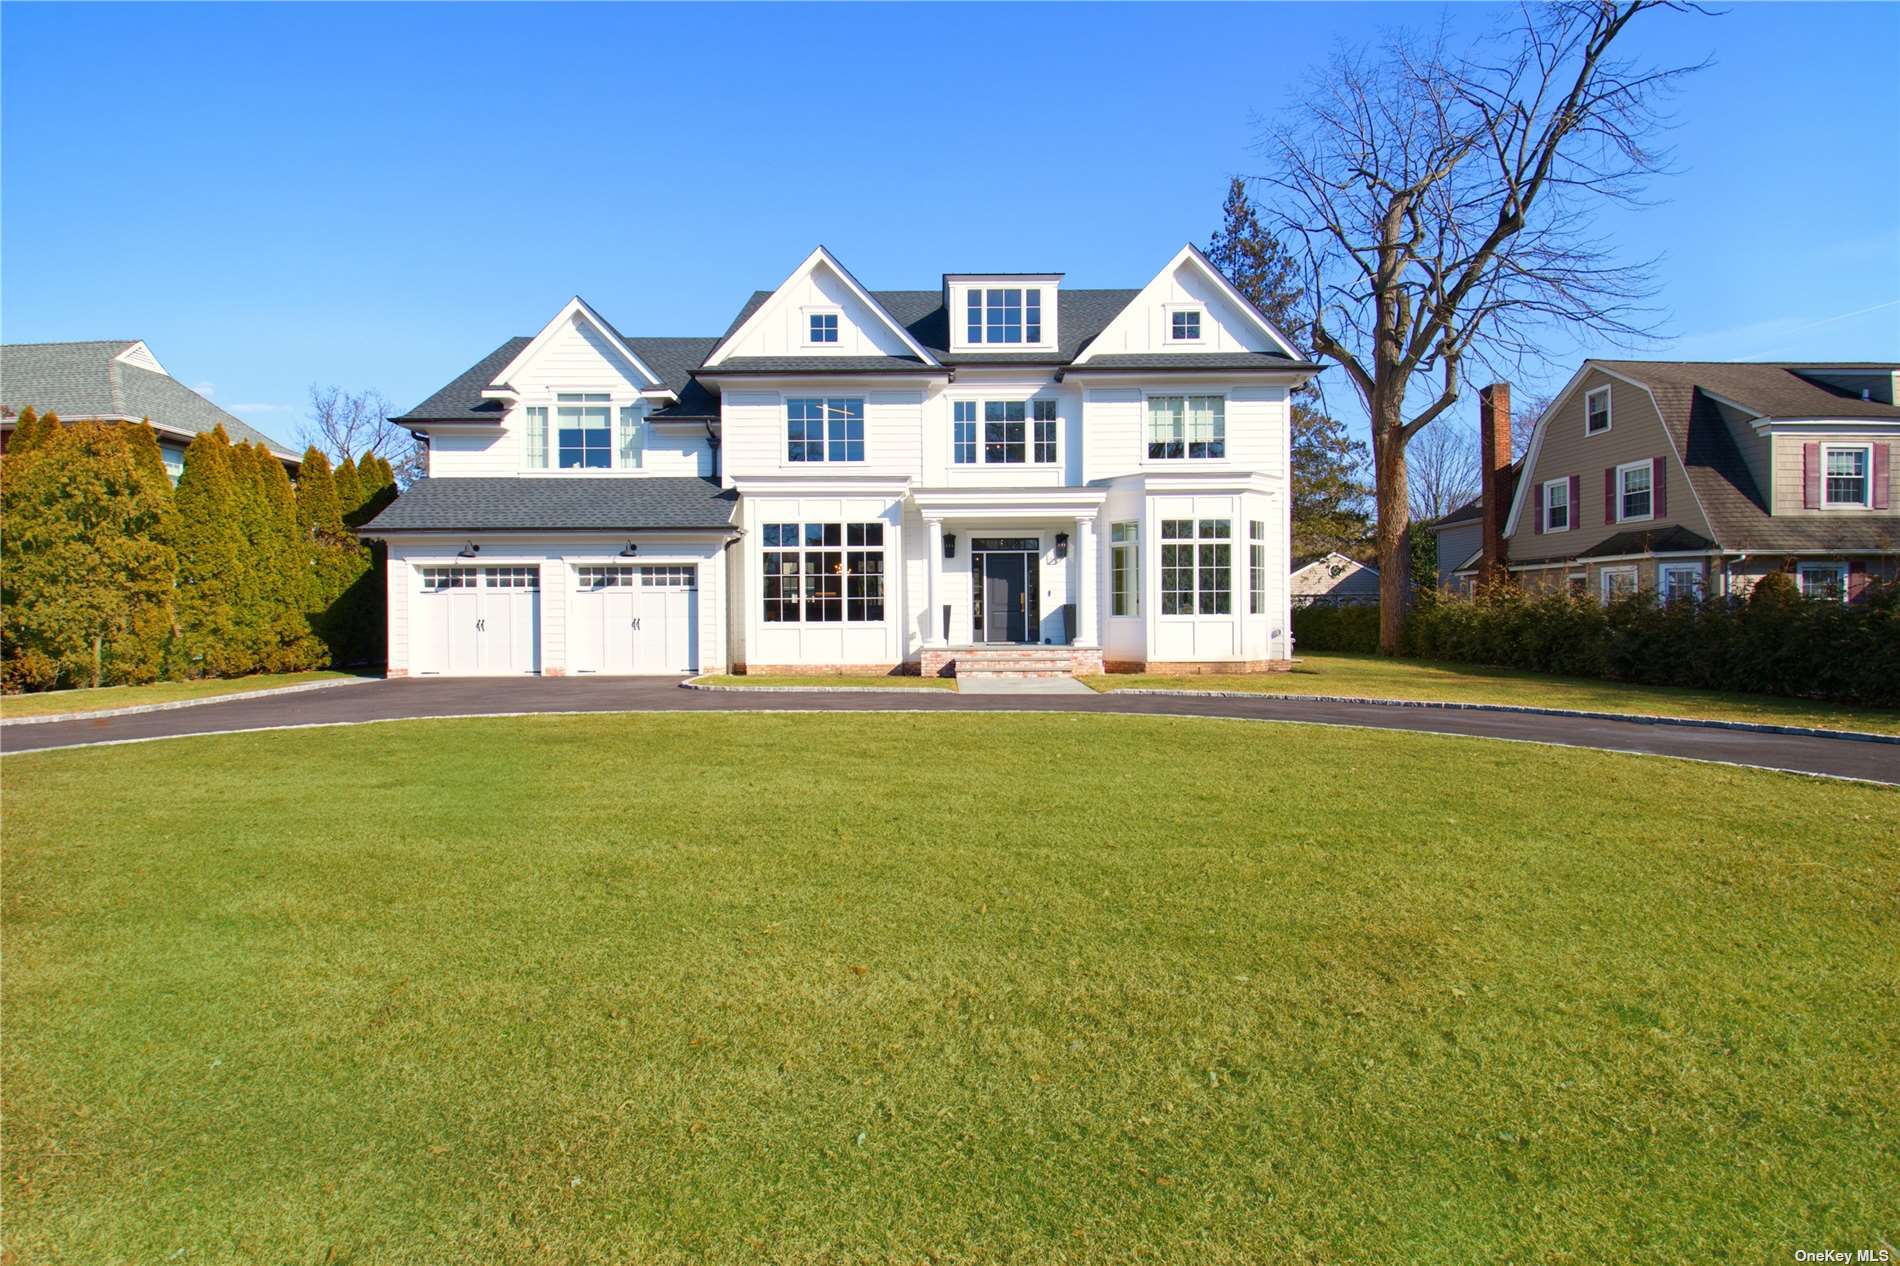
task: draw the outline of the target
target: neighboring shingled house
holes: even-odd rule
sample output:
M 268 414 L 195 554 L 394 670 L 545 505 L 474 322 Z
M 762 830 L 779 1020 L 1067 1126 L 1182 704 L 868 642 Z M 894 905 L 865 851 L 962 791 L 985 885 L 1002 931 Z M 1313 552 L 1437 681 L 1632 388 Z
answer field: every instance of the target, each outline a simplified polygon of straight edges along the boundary
M 1379 600 L 1379 570 L 1333 550 L 1323 555 L 1294 558 L 1289 583 L 1293 606 L 1377 604 Z
M 295 475 L 300 460 L 296 454 L 170 376 L 142 340 L 96 341 L 0 345 L 0 445 L 10 436 L 19 412 L 29 407 L 40 413 L 55 413 L 63 421 L 150 421 L 157 434 L 168 473 L 175 483 L 182 469 L 184 449 L 197 434 L 222 425 L 231 441 L 263 444 Z

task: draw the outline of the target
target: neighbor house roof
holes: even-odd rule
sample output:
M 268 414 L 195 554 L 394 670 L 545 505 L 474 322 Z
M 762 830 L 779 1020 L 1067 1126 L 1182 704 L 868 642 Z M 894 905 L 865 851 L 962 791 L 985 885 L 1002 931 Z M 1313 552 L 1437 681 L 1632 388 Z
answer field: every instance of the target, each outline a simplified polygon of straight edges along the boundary
M 210 431 L 221 425 L 232 442 L 261 444 L 282 459 L 294 462 L 297 456 L 282 445 L 168 375 L 130 363 L 121 357 L 141 345 L 138 340 L 98 340 L 92 341 L 0 345 L 0 406 L 9 419 L 29 406 L 41 413 L 52 412 L 67 421 L 94 419 L 148 419 L 157 427 L 187 436 Z
M 1473 498 L 1457 508 L 1423 525 L 1431 531 L 1482 521 L 1483 499 L 1481 495 Z M 1505 473 L 1501 490 L 1504 503 L 1507 509 L 1515 495 L 1517 483 L 1522 474 L 1523 460 L 1519 459 L 1511 465 Z
M 710 480 L 694 477 L 546 477 L 431 477 L 418 480 L 358 533 L 373 537 L 402 532 L 583 531 L 703 530 L 729 528 L 737 495 Z

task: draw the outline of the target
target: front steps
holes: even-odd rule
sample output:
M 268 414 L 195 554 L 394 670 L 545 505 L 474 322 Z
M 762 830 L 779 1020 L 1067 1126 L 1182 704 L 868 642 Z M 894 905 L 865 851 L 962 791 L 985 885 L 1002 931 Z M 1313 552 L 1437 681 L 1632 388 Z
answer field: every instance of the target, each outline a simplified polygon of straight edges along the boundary
M 1081 673 L 1100 673 L 1103 667 L 1099 649 L 1054 645 L 1026 644 L 986 644 L 982 645 L 926 649 L 922 652 L 921 669 L 925 675 L 951 675 L 960 678 L 1034 678 L 1069 677 Z

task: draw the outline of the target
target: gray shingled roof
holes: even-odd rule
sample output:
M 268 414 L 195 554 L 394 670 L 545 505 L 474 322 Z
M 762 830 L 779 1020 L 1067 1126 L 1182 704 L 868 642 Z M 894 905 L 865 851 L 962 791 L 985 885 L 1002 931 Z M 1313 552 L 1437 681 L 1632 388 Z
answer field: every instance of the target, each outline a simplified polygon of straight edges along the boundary
M 729 527 L 737 495 L 709 480 L 693 477 L 547 477 L 434 477 L 419 479 L 359 532 L 372 537 L 401 532 L 584 531 L 632 531 L 666 529 L 719 529 Z
M 234 443 L 259 443 L 290 461 L 297 458 L 289 449 L 171 377 L 116 360 L 138 340 L 109 340 L 54 343 L 0 344 L 0 404 L 13 416 L 29 406 L 42 413 L 52 412 L 69 421 L 93 418 L 149 419 L 153 424 L 192 434 L 208 432 L 221 425 Z
M 1661 528 L 1616 533 L 1576 556 L 1580 558 L 1610 558 L 1649 553 L 1673 553 L 1706 551 L 1714 547 L 1714 542 L 1677 524 Z
M 517 336 L 508 340 L 407 413 L 391 420 L 399 422 L 438 421 L 500 422 L 507 411 L 504 402 L 482 398 L 482 391 L 492 384 L 497 374 L 511 362 L 532 340 L 529 336 Z

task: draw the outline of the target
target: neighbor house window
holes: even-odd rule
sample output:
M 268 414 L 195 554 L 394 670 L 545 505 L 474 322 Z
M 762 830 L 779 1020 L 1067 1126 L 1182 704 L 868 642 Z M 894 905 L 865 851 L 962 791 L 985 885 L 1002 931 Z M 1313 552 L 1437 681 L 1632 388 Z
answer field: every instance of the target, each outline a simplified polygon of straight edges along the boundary
M 966 338 L 969 343 L 1007 344 L 1038 343 L 1042 341 L 1041 290 L 1034 288 L 972 288 L 966 294 Z
M 1224 396 L 1152 396 L 1148 398 L 1147 455 L 1150 459 L 1223 459 L 1225 454 Z
M 1658 570 L 1658 595 L 1665 604 L 1680 601 L 1695 601 L 1701 597 L 1702 579 L 1702 568 L 1700 563 L 1661 564 Z
M 1171 341 L 1182 342 L 1200 341 L 1201 335 L 1201 313 L 1197 310 L 1176 311 L 1171 314 L 1170 333 Z
M 1567 531 L 1571 525 L 1571 511 L 1569 495 L 1569 480 L 1565 478 L 1548 482 L 1544 486 L 1545 521 L 1542 529 L 1547 532 Z
M 1634 594 L 1637 590 L 1637 572 L 1635 567 L 1607 568 L 1600 573 L 1601 596 L 1605 603 Z
M 1264 521 L 1249 521 L 1249 613 L 1257 615 L 1265 612 L 1266 600 L 1266 529 Z
M 561 393 L 556 396 L 555 412 L 558 450 L 558 465 L 562 468 L 610 468 L 613 464 L 610 394 L 604 393 Z
M 1843 601 L 1847 593 L 1847 567 L 1844 563 L 1828 562 L 1824 563 L 1803 563 L 1799 565 L 1797 574 L 1799 587 L 1803 595 L 1810 598 Z
M 1027 402 L 988 401 L 984 406 L 984 462 L 992 464 L 1020 464 L 1027 460 L 1026 420 Z
M 799 623 L 883 622 L 886 577 L 883 522 L 861 523 L 768 523 L 763 526 L 763 618 L 768 623 Z
M 1644 520 L 1652 517 L 1652 487 L 1653 465 L 1649 460 L 1618 467 L 1617 473 L 1618 503 L 1618 521 Z
M 860 399 L 816 399 L 799 398 L 787 400 L 787 459 L 792 462 L 860 462 L 864 460 L 864 401 Z
M 836 344 L 839 338 L 839 314 L 832 312 L 814 312 L 809 314 L 808 341 L 813 344 Z
M 1586 434 L 1593 435 L 1608 431 L 1611 425 L 1611 392 L 1608 386 L 1589 391 L 1585 396 Z
M 1161 521 L 1161 549 L 1162 615 L 1231 614 L 1231 519 L 1172 519 Z
M 548 411 L 546 407 L 528 407 L 525 411 L 525 466 L 529 468 L 546 468 L 548 463 Z
M 1038 463 L 1053 464 L 1058 460 L 1057 403 L 1052 400 L 1037 400 L 1031 402 L 1033 429 L 1033 460 Z
M 1110 538 L 1111 595 L 1110 614 L 1114 616 L 1135 616 L 1139 614 L 1139 526 L 1137 522 L 1122 522 L 1111 525 Z
M 977 403 L 973 401 L 959 401 L 953 403 L 953 462 L 957 464 L 975 464 L 978 459 L 977 434 Z
M 1823 507 L 1866 507 L 1869 503 L 1871 449 L 1866 446 L 1847 446 L 1823 445 Z

